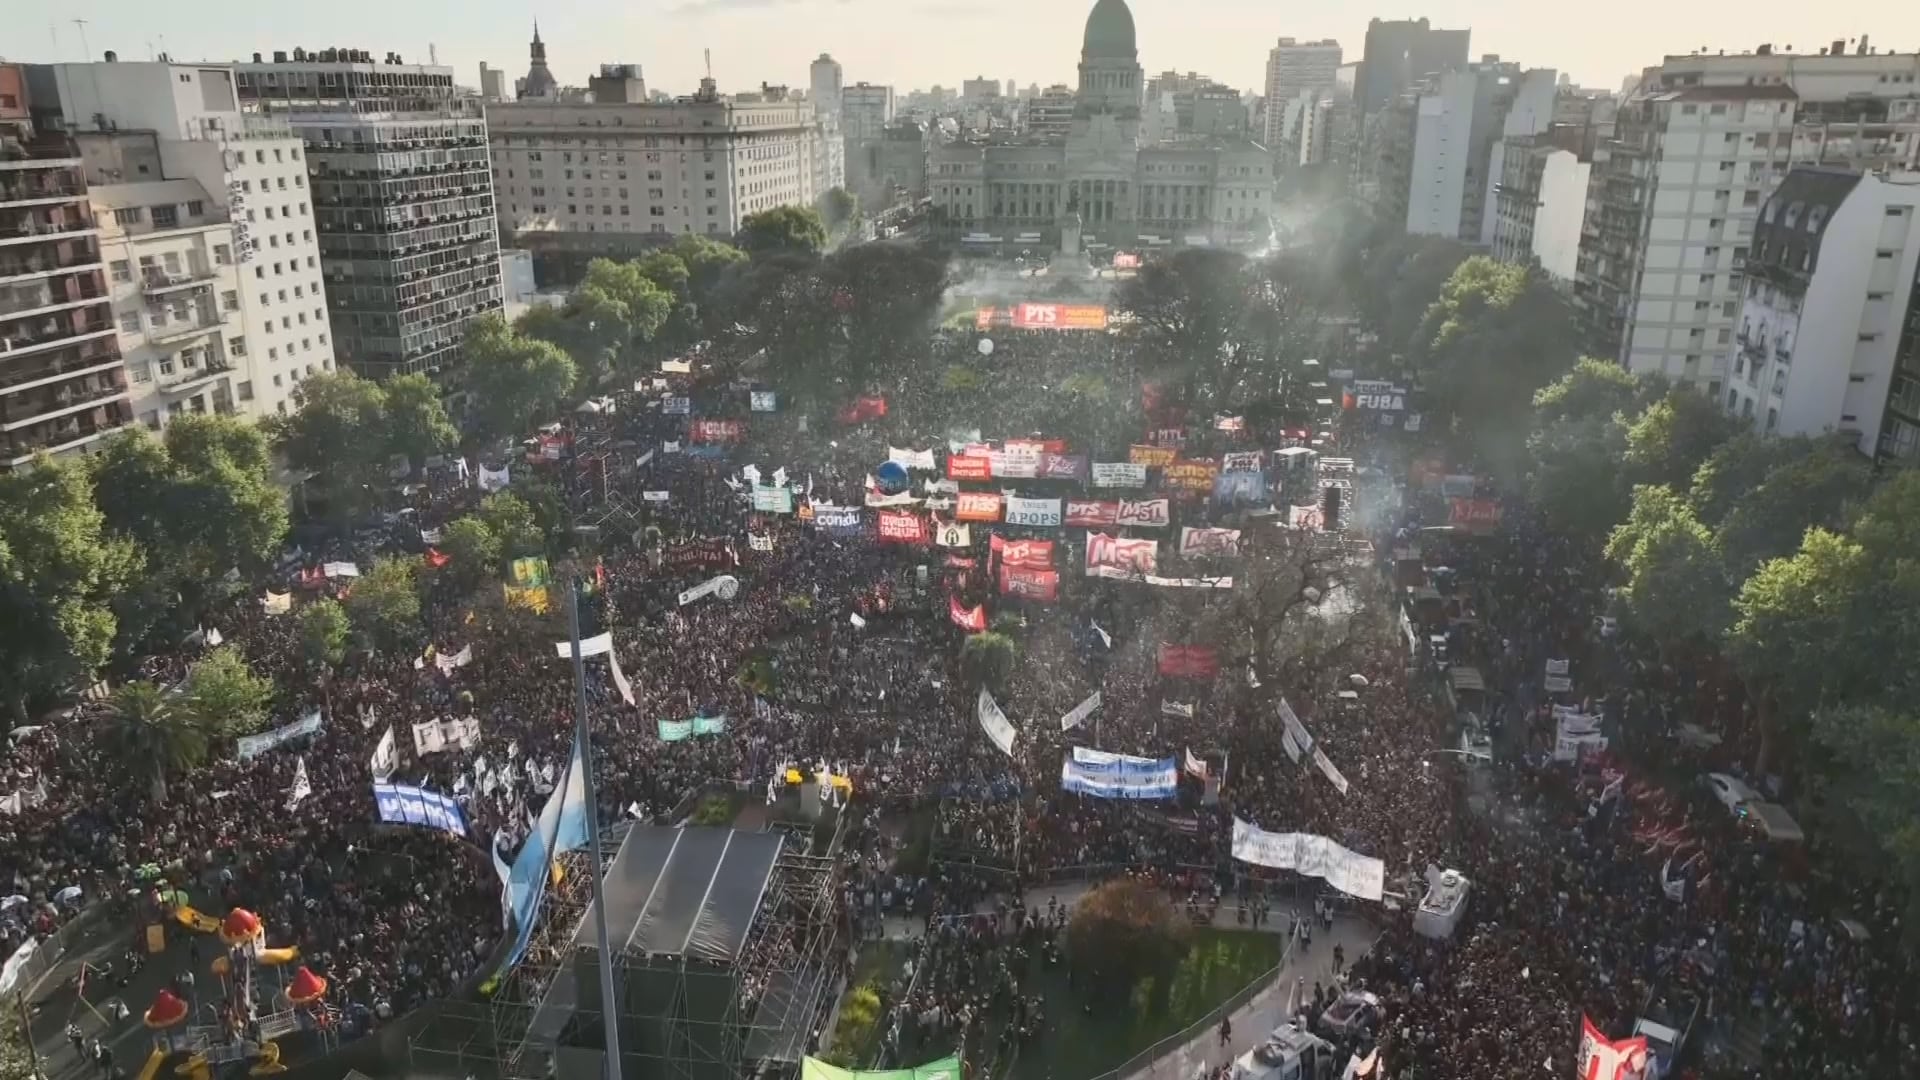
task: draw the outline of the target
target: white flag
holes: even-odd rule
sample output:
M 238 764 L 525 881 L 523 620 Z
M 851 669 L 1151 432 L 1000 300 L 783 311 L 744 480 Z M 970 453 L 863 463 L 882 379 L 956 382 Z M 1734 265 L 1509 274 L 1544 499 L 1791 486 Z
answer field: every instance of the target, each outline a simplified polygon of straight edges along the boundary
M 371 771 L 376 782 L 386 782 L 398 766 L 397 744 L 393 727 L 389 725 L 374 752 L 371 761 Z
M 313 792 L 304 756 L 297 760 L 296 770 L 286 805 L 287 811 L 292 811 Z

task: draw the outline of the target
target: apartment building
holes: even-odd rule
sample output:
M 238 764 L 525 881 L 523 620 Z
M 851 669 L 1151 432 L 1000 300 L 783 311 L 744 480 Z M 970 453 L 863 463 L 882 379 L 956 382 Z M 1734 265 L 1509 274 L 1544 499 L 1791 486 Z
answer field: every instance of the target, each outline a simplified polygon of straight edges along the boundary
M 1288 115 L 1282 104 L 1298 112 L 1301 106 L 1293 104 L 1305 94 L 1309 99 L 1304 108 L 1311 109 L 1314 100 L 1333 96 L 1342 62 L 1343 51 L 1337 41 L 1330 39 L 1301 43 L 1290 37 L 1282 37 L 1270 51 L 1266 71 L 1265 95 L 1267 110 L 1262 133 L 1262 143 L 1271 148 L 1286 144 L 1299 145 L 1299 138 L 1286 139 Z
M 688 233 L 732 237 L 748 214 L 784 205 L 810 206 L 824 193 L 830 147 L 822 124 L 810 102 L 741 100 L 722 97 L 708 78 L 696 95 L 665 103 L 516 102 L 487 109 L 501 227 L 514 246 L 531 248 L 539 259 L 579 264 L 596 255 L 632 253 Z
M 1072 88 L 1063 84 L 1056 84 L 1025 100 L 1022 109 L 1022 130 L 1029 136 L 1046 139 L 1064 139 L 1071 129 L 1077 98 Z
M 205 282 L 191 286 L 191 338 L 125 336 L 122 341 L 144 347 L 207 348 L 205 356 L 226 361 L 233 407 L 252 414 L 284 413 L 298 406 L 298 385 L 307 377 L 333 368 L 334 360 L 303 142 L 283 121 L 242 112 L 231 66 L 119 61 L 109 56 L 106 62 L 26 66 L 35 116 L 70 132 L 90 155 L 85 168 L 107 186 L 190 180 L 206 196 L 199 215 L 187 212 L 191 198 L 142 194 L 111 193 L 135 234 L 215 224 L 214 202 L 223 203 L 238 287 L 241 334 L 236 334 L 223 309 L 209 313 L 206 304 L 224 309 L 224 289 Z M 152 312 L 161 311 L 176 329 L 172 289 L 143 296 L 145 331 L 158 323 Z M 115 283 L 123 306 L 132 282 Z M 211 260 L 216 241 L 209 241 L 204 252 Z M 216 387 L 206 387 L 210 407 Z
M 99 240 L 79 151 L 65 135 L 37 130 L 30 118 L 26 80 L 19 66 L 0 65 L 0 467 L 13 468 L 29 463 L 36 453 L 78 453 L 131 421 L 124 370 L 105 282 Z
M 1820 165 L 1870 172 L 1913 169 L 1920 164 L 1920 54 L 1874 54 L 1863 41 L 1851 55 L 1840 41 L 1814 55 L 1783 55 L 1766 47 L 1741 55 L 1671 57 L 1645 73 L 1638 88 L 1621 106 L 1613 136 L 1597 150 L 1575 294 L 1594 351 L 1614 354 L 1634 372 L 1659 371 L 1722 398 L 1744 281 L 1744 270 L 1761 206 L 1793 166 Z
M 1409 89 L 1420 85 L 1433 75 L 1463 69 L 1468 65 L 1470 30 L 1435 29 L 1425 17 L 1415 20 L 1369 20 L 1355 92 L 1358 109 L 1365 115 L 1392 105 Z
M 408 64 L 392 53 L 377 61 L 370 53 L 331 49 L 313 53 L 297 50 L 234 67 L 236 90 L 245 108 L 287 124 L 303 141 L 336 357 L 345 366 L 371 379 L 411 373 L 446 375 L 460 369 L 466 329 L 474 320 L 502 309 L 497 213 L 483 104 L 458 90 L 450 67 Z
M 892 86 L 874 86 L 863 81 L 844 87 L 840 92 L 842 133 L 850 146 L 865 140 L 879 138 L 887 126 L 894 122 L 895 110 L 894 92 Z
M 1579 153 L 1579 129 L 1556 127 L 1544 133 L 1505 139 L 1492 200 L 1490 253 L 1501 262 L 1537 266 L 1561 287 L 1570 290 L 1575 280 L 1592 164 Z
M 1920 458 L 1920 368 L 1899 354 L 1915 337 L 1916 268 L 1920 268 L 1920 174 L 1899 174 L 1885 178 L 1838 168 L 1792 169 L 1762 205 L 1752 236 L 1734 341 L 1725 351 L 1729 375 L 1722 406 L 1766 433 L 1799 434 L 1837 433 L 1851 439 L 1862 453 L 1910 463 Z

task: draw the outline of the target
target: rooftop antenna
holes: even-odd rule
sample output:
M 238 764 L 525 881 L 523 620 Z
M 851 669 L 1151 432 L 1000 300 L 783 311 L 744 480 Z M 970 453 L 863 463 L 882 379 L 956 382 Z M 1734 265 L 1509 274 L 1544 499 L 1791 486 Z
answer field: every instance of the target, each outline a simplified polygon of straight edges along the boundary
M 710 48 L 705 48 L 703 53 L 705 64 L 705 73 L 708 78 L 712 78 L 711 59 L 711 52 Z
M 437 46 L 430 42 L 429 49 L 430 64 L 437 67 Z
M 75 18 L 70 20 L 78 29 L 82 44 L 83 60 L 91 60 L 92 55 L 86 32 L 86 27 L 89 20 L 82 18 Z

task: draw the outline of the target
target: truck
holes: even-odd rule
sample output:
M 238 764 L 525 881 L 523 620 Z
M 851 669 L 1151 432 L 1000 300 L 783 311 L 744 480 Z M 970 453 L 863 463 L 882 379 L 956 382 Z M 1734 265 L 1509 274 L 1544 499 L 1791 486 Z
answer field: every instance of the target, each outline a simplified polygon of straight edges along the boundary
M 1234 1080 L 1336 1080 L 1339 1073 L 1338 1051 L 1331 1043 L 1311 1033 L 1299 1024 L 1290 1022 L 1273 1030 L 1261 1045 L 1237 1058 L 1234 1063 Z

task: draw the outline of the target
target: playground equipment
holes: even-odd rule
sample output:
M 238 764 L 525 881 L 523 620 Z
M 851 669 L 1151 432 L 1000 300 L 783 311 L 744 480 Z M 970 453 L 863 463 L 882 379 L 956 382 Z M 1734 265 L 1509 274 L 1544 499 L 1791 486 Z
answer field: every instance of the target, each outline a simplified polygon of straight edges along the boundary
M 293 966 L 300 958 L 298 947 L 266 947 L 266 927 L 257 914 L 236 906 L 219 921 L 183 904 L 171 914 L 175 922 L 194 932 L 218 936 L 226 950 L 209 964 L 224 993 L 216 1023 L 189 1024 L 194 1009 L 169 989 L 162 989 L 144 1018 L 156 1035 L 155 1048 L 138 1080 L 155 1080 L 169 1056 L 185 1054 L 172 1073 L 187 1080 L 209 1080 L 216 1067 L 232 1062 L 249 1061 L 248 1076 L 263 1077 L 285 1072 L 279 1038 L 299 1032 L 314 1032 L 328 1050 L 337 1040 L 336 1012 L 325 1001 L 330 982 L 304 965 Z M 262 980 L 267 971 L 277 976 L 271 989 Z

